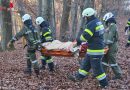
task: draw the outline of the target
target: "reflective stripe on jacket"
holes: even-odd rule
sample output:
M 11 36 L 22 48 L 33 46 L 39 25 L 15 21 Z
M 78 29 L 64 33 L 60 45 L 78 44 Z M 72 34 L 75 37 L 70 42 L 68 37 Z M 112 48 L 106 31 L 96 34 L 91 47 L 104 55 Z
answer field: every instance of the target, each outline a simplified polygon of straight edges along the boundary
M 50 29 L 51 28 L 44 27 L 46 28 L 42 28 L 41 31 L 41 36 L 40 34 L 41 41 L 42 43 L 47 42 L 51 42 L 53 40 L 52 33 Z
M 104 39 L 103 37 L 104 31 L 104 27 L 101 21 L 100 21 L 95 17 L 89 22 L 88 22 L 84 31 L 81 35 L 80 38 L 80 40 L 85 41 L 89 42 L 88 43 L 88 45 L 87 54 L 94 55 L 103 55 L 104 53 L 104 41 L 103 43 Z
M 22 30 L 15 35 L 14 38 L 18 39 L 17 40 L 21 38 L 22 37 L 24 37 L 27 42 L 27 45 L 32 46 L 35 44 L 39 41 L 38 32 L 33 26 L 30 30 L 28 27 L 24 26 Z M 32 28 L 33 30 L 34 31 L 31 30 Z

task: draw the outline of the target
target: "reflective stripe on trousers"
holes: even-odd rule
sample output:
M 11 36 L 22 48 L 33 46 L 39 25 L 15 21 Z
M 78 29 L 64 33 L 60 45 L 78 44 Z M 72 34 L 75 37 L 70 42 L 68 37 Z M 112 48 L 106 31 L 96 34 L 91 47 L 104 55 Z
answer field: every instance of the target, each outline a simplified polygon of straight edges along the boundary
M 88 75 L 90 73 L 84 70 L 80 69 L 78 70 L 79 74 L 80 74 L 84 76 Z
M 105 51 L 104 49 L 99 50 L 95 50 L 87 49 L 87 54 L 92 55 L 104 55 Z
M 101 74 L 95 77 L 99 80 L 100 81 L 106 78 L 106 74 L 104 73 L 102 74 Z
M 114 66 L 118 66 L 117 62 L 116 64 L 110 64 L 103 62 L 102 63 L 102 64 L 109 67 L 109 66 L 114 67 Z
M 89 74 L 89 69 L 90 71 L 91 67 L 94 73 L 94 75 L 98 80 L 102 80 L 106 78 L 106 74 L 104 72 L 101 61 L 103 56 L 104 55 L 89 55 L 87 54 L 85 58 L 83 59 L 85 60 L 82 60 L 79 71 L 78 70 L 79 74 L 80 74 L 85 76 Z

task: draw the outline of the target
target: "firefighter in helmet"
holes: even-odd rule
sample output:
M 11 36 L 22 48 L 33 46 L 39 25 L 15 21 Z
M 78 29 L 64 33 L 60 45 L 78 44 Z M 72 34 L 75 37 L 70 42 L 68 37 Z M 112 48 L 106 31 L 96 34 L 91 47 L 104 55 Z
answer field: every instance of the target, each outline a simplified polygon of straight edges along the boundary
M 39 27 L 40 25 L 40 35 L 41 43 L 50 42 L 52 42 L 53 41 L 52 32 L 50 28 L 49 23 L 46 21 L 41 17 L 37 17 L 36 19 L 36 23 Z M 46 64 L 48 64 L 49 70 L 50 71 L 54 71 L 54 64 L 51 56 L 49 56 L 41 55 L 41 60 L 42 66 L 39 68 L 44 69 L 45 69 Z
M 99 82 L 101 87 L 104 88 L 108 85 L 108 83 L 105 72 L 104 71 L 102 65 L 102 59 L 104 55 L 104 41 L 103 43 L 104 39 L 103 37 L 104 31 L 104 27 L 101 21 L 95 17 L 96 11 L 92 8 L 87 8 L 83 10 L 82 15 L 85 18 L 83 19 L 87 19 L 86 26 L 86 27 L 78 40 L 81 40 L 76 42 L 87 42 L 88 44 L 87 52 L 85 57 L 83 61 L 82 61 L 79 69 L 78 72 L 73 75 L 73 74 L 68 76 L 69 79 L 73 81 L 78 81 L 83 80 L 89 73 L 89 71 L 92 67 L 94 74 L 95 78 L 98 79 Z
M 22 21 L 24 24 L 24 25 L 21 31 L 16 34 L 10 41 L 8 45 L 10 47 L 16 42 L 14 41 L 18 41 L 21 37 L 24 37 L 27 43 L 26 45 L 27 47 L 27 52 L 26 57 L 27 55 L 26 59 L 27 57 L 27 67 L 24 72 L 25 73 L 31 75 L 32 73 L 32 65 L 35 72 L 37 76 L 38 74 L 39 76 L 39 68 L 38 61 L 37 61 L 35 53 L 36 51 L 39 40 L 38 36 L 38 32 L 33 25 L 31 18 L 32 17 L 28 14 L 24 14 L 22 17 Z
M 121 79 L 122 73 L 121 69 L 117 62 L 116 57 L 118 49 L 118 41 L 119 37 L 118 35 L 118 31 L 115 18 L 113 13 L 109 12 L 105 14 L 103 18 L 104 23 L 105 21 L 106 30 L 105 28 L 104 40 L 106 47 L 110 48 L 109 49 L 106 55 L 104 56 L 102 64 L 103 64 L 103 67 L 105 71 L 107 71 L 107 67 L 111 66 L 112 69 L 115 75 L 112 79 Z

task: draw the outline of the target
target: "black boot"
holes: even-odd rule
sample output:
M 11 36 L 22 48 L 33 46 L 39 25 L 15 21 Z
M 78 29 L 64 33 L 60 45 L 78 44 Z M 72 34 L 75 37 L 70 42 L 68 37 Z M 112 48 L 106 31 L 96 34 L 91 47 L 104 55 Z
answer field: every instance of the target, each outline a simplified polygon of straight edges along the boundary
M 52 62 L 50 63 L 48 63 L 49 71 L 52 72 L 54 71 L 54 63 Z
M 41 70 L 45 70 L 46 69 L 45 65 L 40 65 L 39 69 Z
M 32 65 L 32 64 L 30 60 L 31 59 L 27 59 L 27 67 L 24 71 L 25 74 L 29 74 L 30 76 L 32 73 L 32 69 L 31 71 Z
M 32 72 L 31 68 L 27 68 L 24 70 L 24 74 L 29 74 L 27 75 L 31 76 Z
M 41 64 L 40 68 L 41 70 L 45 70 L 46 69 L 45 65 L 46 67 L 46 61 L 43 59 L 41 59 L 42 66 Z
M 102 88 L 107 88 L 108 86 L 108 82 L 106 78 L 98 82 L 101 84 L 99 86 Z
M 76 73 L 74 74 L 68 75 L 68 79 L 73 80 L 71 81 L 77 82 L 81 81 L 86 77 L 78 73 Z
M 34 69 L 34 71 L 38 77 L 40 74 L 40 70 L 38 69 Z
M 112 77 L 112 80 L 121 79 L 122 79 L 122 76 L 120 75 L 114 75 L 116 76 Z

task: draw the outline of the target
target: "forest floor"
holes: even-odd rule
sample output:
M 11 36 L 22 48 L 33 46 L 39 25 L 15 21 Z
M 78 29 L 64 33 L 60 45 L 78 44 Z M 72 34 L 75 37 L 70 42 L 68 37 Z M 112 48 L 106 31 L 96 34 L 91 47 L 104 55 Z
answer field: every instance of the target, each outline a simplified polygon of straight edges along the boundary
M 75 58 L 57 57 L 53 57 L 54 62 L 56 66 L 55 67 L 55 71 L 54 73 L 50 73 L 47 68 L 46 70 L 40 72 L 40 78 L 37 78 L 33 72 L 33 75 L 30 77 L 26 76 L 23 72 L 23 71 L 26 67 L 26 61 L 24 58 L 25 50 L 23 50 L 22 45 L 18 42 L 15 43 L 16 49 L 16 50 L 9 52 L 10 51 L 0 52 L 0 90 L 101 90 L 98 86 L 97 80 L 93 78 L 92 77 L 91 75 L 81 82 L 74 82 L 70 81 L 67 77 L 67 73 L 68 74 L 72 73 L 78 70 L 79 64 L 78 60 Z M 119 51 L 117 57 L 118 62 L 121 67 L 123 74 L 123 79 L 121 80 L 111 80 L 111 77 L 113 77 L 113 73 L 111 72 L 108 73 L 109 79 L 109 86 L 107 90 L 130 90 L 130 48 L 127 48 L 126 50 L 125 46 L 127 38 L 124 34 L 125 19 L 120 19 L 123 20 L 118 23 L 118 24 L 120 40 L 119 41 Z M 38 55 L 39 57 L 39 53 L 38 51 Z

